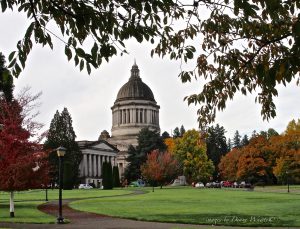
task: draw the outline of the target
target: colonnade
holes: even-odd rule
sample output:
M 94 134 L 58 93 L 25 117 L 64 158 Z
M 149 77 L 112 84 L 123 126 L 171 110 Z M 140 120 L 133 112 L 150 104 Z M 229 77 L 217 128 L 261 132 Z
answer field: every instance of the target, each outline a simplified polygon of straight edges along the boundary
M 122 124 L 139 123 L 145 123 L 159 125 L 159 113 L 157 110 L 142 108 L 128 108 L 126 109 L 118 109 L 113 111 L 113 126 Z
M 90 177 L 100 177 L 101 175 L 102 166 L 103 162 L 111 162 L 112 166 L 116 165 L 115 164 L 115 157 L 111 156 L 107 156 L 95 154 L 83 154 L 83 159 L 81 167 L 81 176 Z

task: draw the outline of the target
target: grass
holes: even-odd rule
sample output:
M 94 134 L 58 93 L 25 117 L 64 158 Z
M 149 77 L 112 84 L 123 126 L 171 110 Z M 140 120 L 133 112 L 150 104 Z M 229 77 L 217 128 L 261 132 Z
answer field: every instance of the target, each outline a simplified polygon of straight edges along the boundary
M 46 202 L 45 199 L 45 190 L 28 190 L 30 191 L 15 192 L 15 217 L 10 219 L 9 214 L 9 193 L 5 192 L 0 192 L 0 222 L 25 223 L 56 223 L 56 217 L 46 214 L 38 210 L 37 206 Z M 63 199 L 74 199 L 78 198 L 82 199 L 87 198 L 93 198 L 126 194 L 132 192 L 129 190 L 124 190 L 120 189 L 108 190 L 91 189 L 89 190 L 63 190 Z M 49 201 L 56 200 L 58 199 L 58 190 L 53 190 L 49 189 L 48 192 L 48 197 Z
M 37 206 L 43 203 L 45 203 L 41 201 L 28 201 L 24 202 L 16 202 L 15 205 L 15 217 L 13 218 L 9 217 L 9 204 L 2 204 L 1 202 L 0 209 L 0 222 L 22 223 L 55 223 L 56 221 L 56 217 L 46 214 L 42 212 L 37 209 Z
M 108 190 L 92 189 L 87 190 L 81 189 L 75 189 L 73 190 L 63 190 L 63 198 L 66 199 L 74 199 L 78 198 L 79 199 L 97 197 L 111 196 L 129 193 L 132 191 L 121 189 Z M 27 191 L 15 192 L 15 200 L 16 202 L 21 201 L 37 201 L 37 200 L 41 201 L 45 201 L 45 198 L 46 194 L 45 190 L 37 189 L 39 190 L 31 190 Z M 58 189 L 48 189 L 48 199 L 49 201 L 58 199 Z M 0 204 L 9 201 L 9 193 L 7 192 L 0 192 Z
M 120 217 L 147 221 L 170 222 L 194 224 L 245 226 L 300 226 L 300 195 L 294 194 L 259 192 L 253 191 L 209 189 L 181 188 L 169 188 L 165 189 L 156 189 L 154 193 L 150 192 L 144 195 L 116 197 L 101 199 L 91 199 L 75 201 L 70 204 L 71 207 L 79 210 Z

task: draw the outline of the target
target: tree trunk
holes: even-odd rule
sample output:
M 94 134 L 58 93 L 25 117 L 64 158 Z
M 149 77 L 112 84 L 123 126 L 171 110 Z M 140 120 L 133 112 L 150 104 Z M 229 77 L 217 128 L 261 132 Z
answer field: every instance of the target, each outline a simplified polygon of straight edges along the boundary
M 14 193 L 12 190 L 10 193 L 10 217 L 14 217 Z

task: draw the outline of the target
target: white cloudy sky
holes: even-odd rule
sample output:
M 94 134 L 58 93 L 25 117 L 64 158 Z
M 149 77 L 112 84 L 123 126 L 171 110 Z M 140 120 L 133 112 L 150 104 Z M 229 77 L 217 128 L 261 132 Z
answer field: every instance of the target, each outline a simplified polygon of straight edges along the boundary
M 47 47 L 43 48 L 36 44 L 28 59 L 26 68 L 15 82 L 17 92 L 26 86 L 31 86 L 33 94 L 42 91 L 39 121 L 45 124 L 45 128 L 49 128 L 50 122 L 56 110 L 61 110 L 66 106 L 72 116 L 75 131 L 79 140 L 96 140 L 103 129 L 110 131 L 111 125 L 111 108 L 116 98 L 117 93 L 121 86 L 126 83 L 130 75 L 130 70 L 135 58 L 139 67 L 142 79 L 152 90 L 156 100 L 161 107 L 160 112 L 160 122 L 161 130 L 170 132 L 177 126 L 184 125 L 186 129 L 197 128 L 197 108 L 193 105 L 188 106 L 183 100 L 184 96 L 199 92 L 201 81 L 195 81 L 183 85 L 178 77 L 180 70 L 180 62 L 157 58 L 150 58 L 151 47 L 146 44 L 138 44 L 133 41 L 128 42 L 129 55 L 115 57 L 108 63 L 104 64 L 90 75 L 75 68 L 73 62 L 68 62 L 64 54 L 64 50 L 60 41 L 54 40 L 54 52 Z M 279 88 L 279 96 L 276 100 L 277 110 L 277 117 L 269 122 L 263 121 L 260 115 L 260 106 L 254 102 L 254 96 L 248 96 L 236 95 L 233 101 L 229 102 L 225 111 L 218 113 L 216 122 L 224 126 L 227 131 L 227 136 L 232 137 L 236 129 L 243 134 L 250 134 L 254 129 L 258 131 L 265 130 L 270 127 L 274 128 L 279 132 L 283 132 L 287 124 L 291 119 L 300 117 L 300 88 L 293 85 Z M 0 13 L 0 51 L 7 57 L 11 51 L 15 49 L 17 41 L 24 35 L 27 22 L 23 16 L 15 13 Z M 193 66 L 195 61 L 191 61 L 187 66 Z

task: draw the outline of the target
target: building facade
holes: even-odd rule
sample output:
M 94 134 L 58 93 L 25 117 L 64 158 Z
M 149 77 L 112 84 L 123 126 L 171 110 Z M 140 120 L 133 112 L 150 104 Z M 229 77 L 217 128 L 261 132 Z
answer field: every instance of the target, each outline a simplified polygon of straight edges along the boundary
M 111 137 L 107 138 L 107 141 L 118 148 L 119 152 L 117 158 L 117 163 L 121 174 L 123 173 L 127 165 L 127 150 L 130 145 L 137 146 L 137 136 L 142 128 L 148 128 L 151 130 L 160 132 L 159 119 L 159 111 L 160 107 L 155 100 L 153 93 L 149 86 L 143 82 L 140 76 L 140 70 L 135 62 L 132 67 L 130 76 L 128 82 L 121 87 L 117 95 L 115 102 L 111 108 L 112 112 L 112 122 Z
M 102 187 L 102 181 L 101 177 L 102 173 L 102 166 L 103 162 L 111 162 L 112 166 L 116 166 L 117 165 L 116 161 L 116 157 L 118 153 L 118 149 L 107 142 L 102 140 L 96 141 L 79 141 L 77 142 L 83 155 L 83 158 L 79 166 L 81 182 L 84 183 L 89 184 L 91 183 L 95 185 L 95 187 Z
M 132 67 L 130 76 L 128 82 L 121 87 L 117 95 L 115 102 L 111 108 L 112 112 L 112 122 L 111 135 L 105 130 L 101 132 L 98 141 L 79 141 L 78 143 L 83 155 L 83 159 L 80 164 L 80 176 L 83 183 L 93 183 L 96 187 L 100 187 L 102 183 L 101 175 L 102 165 L 104 161 L 110 161 L 112 165 L 118 165 L 120 175 L 123 174 L 128 163 L 126 162 L 128 148 L 130 145 L 137 146 L 137 136 L 142 128 L 148 128 L 154 131 L 160 131 L 159 122 L 159 111 L 160 107 L 155 100 L 152 90 L 143 82 L 140 76 L 140 72 L 138 67 L 135 62 Z

